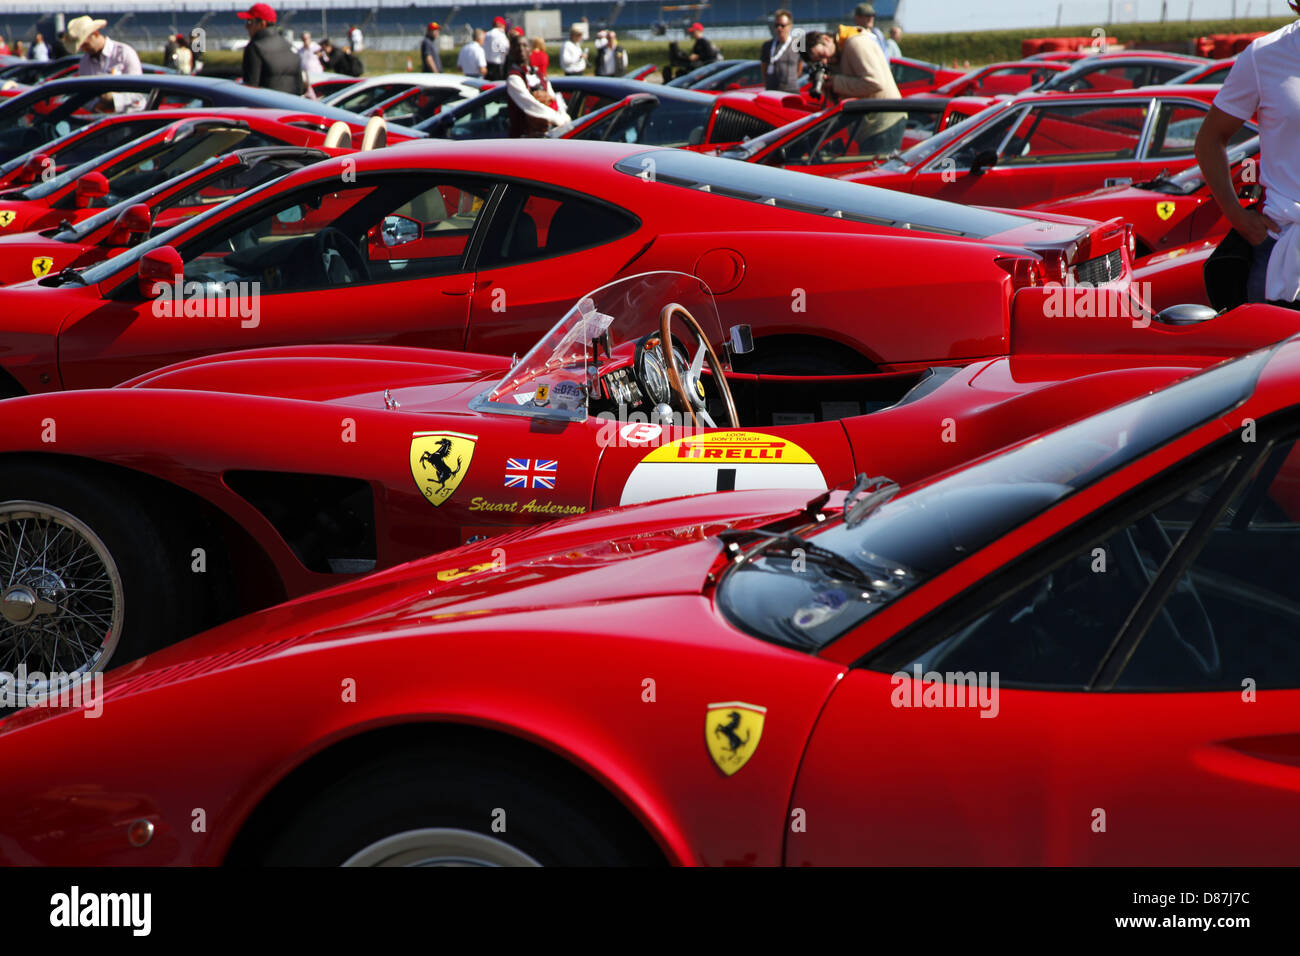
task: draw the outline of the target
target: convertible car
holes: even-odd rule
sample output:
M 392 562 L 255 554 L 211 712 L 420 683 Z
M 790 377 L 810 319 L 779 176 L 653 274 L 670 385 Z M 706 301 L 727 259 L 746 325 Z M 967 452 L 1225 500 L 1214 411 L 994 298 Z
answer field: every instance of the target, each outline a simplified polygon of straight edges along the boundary
M 966 121 L 946 129 L 898 157 L 875 168 L 841 177 L 852 181 L 956 201 L 1018 208 L 1107 186 L 1152 180 L 1164 170 L 1174 174 L 1194 164 L 1194 139 L 1219 87 L 1175 86 L 1114 93 L 1035 93 L 1000 102 Z M 1233 146 L 1258 134 L 1257 127 L 1248 122 L 1232 137 Z
M 685 265 L 713 289 L 730 324 L 748 323 L 758 340 L 746 368 L 770 372 L 905 370 L 1005 353 L 1014 290 L 1072 276 L 1123 290 L 1129 284 L 1126 234 L 1122 224 L 991 212 L 677 150 L 606 144 L 517 140 L 403 145 L 312 165 L 246 194 L 84 270 L 69 270 L 0 289 L 0 394 L 109 386 L 166 364 L 219 351 L 274 345 L 341 342 L 462 349 L 506 355 L 527 351 L 583 291 L 618 276 Z M 179 278 L 196 321 L 179 322 L 156 302 L 158 283 L 174 288 Z M 810 273 L 793 269 L 799 260 L 815 265 Z M 240 306 L 257 313 L 232 318 Z
M 0 285 L 7 285 L 67 269 L 85 269 L 216 205 L 306 165 L 352 152 L 351 148 L 274 146 L 241 149 L 208 159 L 191 170 L 127 198 L 80 221 L 44 230 L 0 235 Z
M 572 310 L 516 362 L 493 356 L 399 348 L 324 346 L 248 351 L 178 364 L 111 389 L 15 398 L 0 403 L 0 567 L 5 568 L 0 651 L 32 672 L 86 672 L 121 663 L 228 617 L 332 585 L 342 578 L 460 546 L 469 540 L 600 508 L 720 490 L 780 487 L 822 492 L 866 469 L 906 485 L 1029 435 L 1138 394 L 1259 343 L 1276 341 L 1296 329 L 1295 312 L 1261 305 L 1196 325 L 1069 316 L 1045 320 L 1041 302 L 1015 325 L 1015 357 L 952 368 L 847 376 L 768 376 L 734 371 L 732 356 L 746 350 L 751 331 L 739 324 L 724 333 L 712 301 L 697 277 L 655 272 L 622 280 L 580 298 Z
M 175 110 L 172 121 L 141 135 L 127 143 L 49 178 L 43 175 L 30 185 L 0 192 L 0 235 L 42 230 L 73 224 L 99 210 L 158 184 L 211 158 L 239 147 L 279 145 L 320 146 L 333 139 L 313 122 L 298 122 L 303 114 L 262 110 L 234 109 L 230 110 Z M 39 151 L 24 161 L 37 168 L 44 163 Z M 349 142 L 352 129 L 362 130 L 361 125 L 348 127 Z
M 0 862 L 9 865 L 496 865 L 658 863 L 709 865 L 1290 865 L 1298 858 L 1296 738 L 1300 731 L 1300 610 L 1294 588 L 1299 512 L 1300 341 L 1239 358 L 911 490 L 863 476 L 845 495 L 786 490 L 713 495 L 605 512 L 403 566 L 233 623 L 117 670 L 80 706 L 29 709 L 0 723 L 0 762 L 13 768 L 0 809 Z

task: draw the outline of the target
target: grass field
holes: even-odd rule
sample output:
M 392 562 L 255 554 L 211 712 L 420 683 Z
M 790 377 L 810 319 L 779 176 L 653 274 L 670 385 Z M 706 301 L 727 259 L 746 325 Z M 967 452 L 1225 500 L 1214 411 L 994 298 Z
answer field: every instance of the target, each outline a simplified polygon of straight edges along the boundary
M 969 62 L 973 66 L 995 61 L 1019 59 L 1021 40 L 1027 37 L 1086 36 L 1092 31 L 1082 26 L 1056 29 L 983 31 L 967 33 L 928 34 L 908 34 L 902 44 L 904 55 L 945 64 Z M 1190 53 L 1195 37 L 1216 33 L 1242 33 L 1274 30 L 1290 22 L 1292 17 L 1155 23 L 1118 24 L 1107 28 L 1108 35 L 1127 45 L 1150 46 Z M 361 56 L 368 74 L 406 71 L 408 61 L 418 61 L 414 44 L 411 51 L 367 51 Z M 628 41 L 624 45 L 628 51 L 630 69 L 649 63 L 662 64 L 667 60 L 667 41 Z M 238 75 L 241 52 L 215 51 L 205 55 L 205 71 L 213 75 Z M 718 41 L 726 58 L 745 59 L 757 58 L 762 40 Z M 450 51 L 442 56 L 445 69 L 455 73 L 456 52 Z M 145 62 L 161 63 L 160 51 L 140 51 Z M 558 59 L 559 43 L 549 45 L 553 61 Z

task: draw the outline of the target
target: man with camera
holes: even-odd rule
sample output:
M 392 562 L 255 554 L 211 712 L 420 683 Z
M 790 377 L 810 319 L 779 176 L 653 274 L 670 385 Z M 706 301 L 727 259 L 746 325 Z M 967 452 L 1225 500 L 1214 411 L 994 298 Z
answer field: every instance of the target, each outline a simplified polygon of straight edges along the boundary
M 803 57 L 809 65 L 809 75 L 812 83 L 811 94 L 814 98 L 825 97 L 828 103 L 835 99 L 860 98 L 897 99 L 900 94 L 891 72 L 889 63 L 873 34 L 844 25 L 837 36 L 816 32 L 806 33 Z M 903 112 L 881 112 L 866 118 L 859 131 L 859 155 L 888 154 L 901 145 L 907 113 Z

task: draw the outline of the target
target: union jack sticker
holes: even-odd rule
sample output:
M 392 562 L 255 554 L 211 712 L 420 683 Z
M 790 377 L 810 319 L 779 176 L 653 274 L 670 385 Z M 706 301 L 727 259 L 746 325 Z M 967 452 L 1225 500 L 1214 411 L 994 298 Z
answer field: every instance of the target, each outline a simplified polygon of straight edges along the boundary
M 555 490 L 556 484 L 558 461 L 551 459 L 525 459 L 507 458 L 504 480 L 505 488 L 526 488 Z

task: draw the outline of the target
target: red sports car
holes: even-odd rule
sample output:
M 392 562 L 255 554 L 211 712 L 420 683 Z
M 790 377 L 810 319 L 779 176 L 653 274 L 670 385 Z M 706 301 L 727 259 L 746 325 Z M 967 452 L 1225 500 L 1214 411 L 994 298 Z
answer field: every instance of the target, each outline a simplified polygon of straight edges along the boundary
M 174 120 L 49 179 L 42 177 L 32 185 L 0 191 L 0 234 L 37 231 L 64 224 L 73 224 L 110 205 L 163 182 L 213 156 L 241 147 L 278 145 L 323 146 L 328 134 L 317 117 L 303 123 L 303 114 L 278 111 L 231 109 L 227 110 L 172 111 Z M 40 163 L 39 152 L 31 161 Z M 364 127 L 354 126 L 359 136 Z
M 1076 196 L 1025 206 L 1027 211 L 1041 211 L 1101 220 L 1119 217 L 1133 228 L 1136 245 L 1135 256 L 1140 257 L 1206 238 L 1220 238 L 1230 228 L 1209 191 L 1199 167 L 1194 165 L 1171 177 L 1166 170 L 1152 179 L 1127 186 L 1111 186 Z M 1229 158 L 1233 180 L 1244 206 L 1258 199 L 1261 188 L 1258 182 L 1259 137 L 1253 137 L 1230 147 Z
M 195 168 L 64 228 L 0 235 L 0 286 L 68 269 L 85 269 L 218 204 L 303 166 L 353 151 L 326 147 L 315 148 L 282 146 L 242 149 L 211 158 Z
M 88 269 L 68 271 L 0 289 L 2 393 L 109 386 L 172 362 L 218 351 L 313 342 L 345 342 L 462 349 L 506 355 L 527 350 L 588 287 L 622 275 L 684 266 L 709 283 L 729 323 L 751 325 L 759 345 L 746 367 L 767 372 L 905 370 L 1004 354 L 1014 290 L 1071 275 L 1124 288 L 1129 278 L 1123 225 L 985 211 L 682 151 L 611 144 L 516 140 L 403 145 L 312 165 L 205 213 Z M 217 320 L 179 322 L 154 301 L 159 282 L 170 289 L 180 276 L 191 309 Z M 817 263 L 814 273 L 791 271 L 800 260 Z
M 941 132 L 889 162 L 868 171 L 840 177 L 852 181 L 968 203 L 1018 207 L 1080 193 L 1098 187 L 1150 180 L 1163 171 L 1178 172 L 1194 163 L 1194 140 L 1218 87 L 1179 86 L 1146 89 L 1129 93 L 1054 93 L 1028 94 L 995 104 L 978 115 Z M 1233 145 L 1257 135 L 1258 129 L 1248 122 L 1233 136 Z
M 1045 81 L 1054 74 L 1063 72 L 1069 68 L 1068 64 L 1059 62 L 1038 60 L 1022 60 L 992 63 L 975 69 L 923 95 L 941 97 L 968 96 L 997 96 L 1018 94 Z
M 1039 92 L 1109 92 L 1161 85 L 1173 82 L 1193 68 L 1208 66 L 1209 62 L 1204 58 L 1160 51 L 1129 50 L 1097 54 L 1071 64 L 1069 68 L 1048 78 L 1035 89 Z
M 40 673 L 95 670 L 130 659 L 232 615 L 330 586 L 341 578 L 458 546 L 468 540 L 599 508 L 717 490 L 789 487 L 823 491 L 867 468 L 908 484 L 1028 435 L 1143 392 L 1259 343 L 1275 341 L 1296 329 L 1295 312 L 1261 305 L 1193 326 L 1065 310 L 1053 317 L 1040 301 L 1016 317 L 1012 357 L 952 368 L 845 376 L 770 376 L 736 372 L 731 358 L 748 344 L 745 326 L 724 330 L 698 279 L 675 272 L 624 279 L 587 295 L 520 359 L 413 349 L 319 346 L 232 353 L 173 366 L 112 389 L 13 398 L 0 404 L 0 569 L 8 569 L 0 603 L 9 631 L 0 633 L 0 647 Z
M 1300 732 L 1300 614 L 1293 575 L 1300 524 L 1300 343 L 1294 341 L 1240 358 L 909 491 L 884 480 L 862 481 L 846 497 L 777 490 L 697 497 L 593 515 L 399 568 L 244 619 L 118 670 L 74 706 L 29 710 L 0 723 L 0 761 L 13 768 L 0 809 L 0 863 L 53 865 L 121 864 L 492 865 L 656 863 L 779 865 L 1291 865 L 1300 855 L 1295 742 Z
M 175 122 L 177 118 L 176 111 L 149 111 L 106 116 L 77 128 L 40 148 L 13 158 L 0 166 L 0 188 L 30 184 L 44 177 L 48 179 L 72 166 L 76 166 L 96 158 L 162 126 Z

